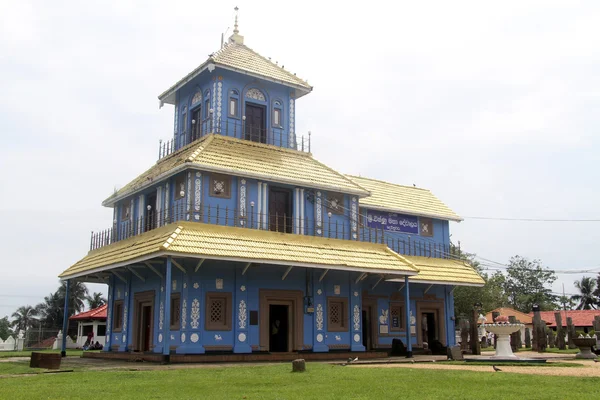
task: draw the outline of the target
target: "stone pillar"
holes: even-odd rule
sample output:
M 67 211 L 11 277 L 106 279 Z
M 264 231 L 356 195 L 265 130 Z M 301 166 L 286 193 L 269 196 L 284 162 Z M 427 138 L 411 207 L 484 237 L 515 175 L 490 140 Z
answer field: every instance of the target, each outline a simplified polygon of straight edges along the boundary
M 561 350 L 565 350 L 566 348 L 565 337 L 565 333 L 562 322 L 562 317 L 560 312 L 556 312 L 554 315 L 555 317 L 557 328 L 557 347 Z
M 567 321 L 568 341 L 568 348 L 570 349 L 574 349 L 578 347 L 574 344 L 573 340 L 576 336 L 575 328 L 572 322 L 572 318 L 571 317 L 567 317 Z
M 555 342 L 554 333 L 552 329 L 548 327 L 547 326 L 546 330 L 548 347 L 553 348 L 555 347 Z
M 164 305 L 164 318 L 165 334 L 163 340 L 163 354 L 167 362 L 170 360 L 170 327 L 171 295 L 172 291 L 171 287 L 172 273 L 172 261 L 171 256 L 167 256 L 166 267 L 164 290 L 165 294 Z
M 362 342 L 362 298 L 361 289 L 362 285 L 361 282 L 356 283 L 356 279 L 352 275 L 354 274 L 349 274 L 350 300 L 350 328 L 351 351 L 365 352 L 365 348 Z
M 518 350 L 518 345 L 517 347 L 518 342 L 518 338 L 520 338 L 520 330 L 519 330 L 511 334 L 510 335 L 510 346 L 513 352 L 519 351 Z M 512 325 L 517 323 L 516 318 L 515 316 L 509 316 L 509 321 Z
M 481 355 L 480 342 L 478 336 L 478 326 L 477 326 L 479 315 L 479 306 L 475 305 L 472 313 L 472 317 L 470 331 L 470 343 L 471 353 L 474 355 Z
M 530 330 L 529 328 L 525 328 L 525 347 L 529 348 L 532 347 L 531 339 L 531 335 Z
M 70 280 L 66 280 L 65 300 L 63 316 L 63 327 L 62 332 L 63 332 L 61 344 L 61 357 L 66 357 L 66 340 L 68 332 L 69 304 L 69 298 L 70 286 L 71 282 Z
M 409 276 L 405 276 L 405 298 L 406 320 L 406 338 L 407 354 L 406 358 L 413 358 L 412 349 L 412 344 L 410 326 L 411 328 L 410 313 L 411 315 L 410 305 L 409 282 Z
M 461 339 L 461 350 L 464 352 L 469 352 L 469 321 L 465 318 L 461 318 L 459 322 L 460 331 Z

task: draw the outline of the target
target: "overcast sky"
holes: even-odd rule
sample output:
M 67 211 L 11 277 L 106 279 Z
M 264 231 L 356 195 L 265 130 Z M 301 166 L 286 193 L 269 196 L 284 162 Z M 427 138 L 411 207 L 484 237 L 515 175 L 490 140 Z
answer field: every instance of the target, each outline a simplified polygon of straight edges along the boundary
M 240 6 L 240 31 L 249 47 L 279 62 L 314 86 L 314 91 L 297 102 L 297 133 L 312 131 L 314 157 L 339 171 L 428 188 L 466 220 L 451 224 L 452 241 L 460 240 L 464 249 L 502 264 L 515 254 L 538 259 L 555 270 L 600 267 L 597 250 L 600 222 L 562 223 L 477 220 L 468 217 L 599 219 L 600 145 L 600 1 L 417 1 L 369 2 L 353 8 L 349 2 L 303 2 L 111 1 L 59 1 L 0 0 L 0 188 L 0 248 L 3 258 L 0 268 L 0 317 L 11 314 L 19 305 L 38 303 L 58 286 L 58 274 L 88 253 L 90 231 L 110 227 L 113 212 L 99 205 L 102 200 L 156 162 L 158 139 L 168 139 L 172 133 L 172 105 L 159 110 L 157 96 L 219 49 L 221 33 L 233 25 L 233 6 Z M 555 290 L 564 282 L 567 292 L 574 292 L 572 283 L 582 275 L 560 275 Z

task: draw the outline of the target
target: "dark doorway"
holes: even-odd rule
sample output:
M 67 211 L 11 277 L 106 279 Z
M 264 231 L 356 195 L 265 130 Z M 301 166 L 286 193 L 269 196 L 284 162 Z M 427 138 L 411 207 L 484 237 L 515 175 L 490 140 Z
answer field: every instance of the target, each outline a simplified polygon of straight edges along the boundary
M 367 351 L 372 349 L 371 332 L 370 325 L 371 327 L 371 321 L 369 309 L 362 309 L 362 343 Z
M 146 204 L 147 204 L 145 212 L 145 231 L 151 230 L 155 228 L 156 226 L 157 213 L 156 212 L 156 200 L 157 198 L 156 193 L 153 193 L 146 196 Z
M 291 200 L 292 194 L 290 190 L 274 187 L 276 188 L 271 187 L 269 193 L 269 229 L 272 231 L 291 233 L 292 231 L 292 205 Z
M 141 309 L 140 316 L 141 314 L 140 327 L 140 350 L 144 352 L 150 351 L 151 342 L 152 334 L 152 305 L 148 303 L 143 303 L 139 305 Z
M 423 334 L 422 336 L 424 341 L 428 341 L 427 342 L 430 347 L 437 338 L 435 313 L 431 312 L 431 313 L 422 313 L 422 324 Z
M 198 139 L 202 136 L 202 118 L 201 107 L 199 106 L 192 110 L 191 133 L 191 142 L 192 142 Z
M 269 348 L 270 352 L 289 352 L 289 306 L 285 305 L 275 305 L 271 304 L 269 307 L 269 335 L 270 333 Z
M 250 140 L 255 142 L 266 143 L 265 116 L 265 108 L 262 106 L 246 103 L 245 110 L 245 128 L 244 128 L 246 140 Z

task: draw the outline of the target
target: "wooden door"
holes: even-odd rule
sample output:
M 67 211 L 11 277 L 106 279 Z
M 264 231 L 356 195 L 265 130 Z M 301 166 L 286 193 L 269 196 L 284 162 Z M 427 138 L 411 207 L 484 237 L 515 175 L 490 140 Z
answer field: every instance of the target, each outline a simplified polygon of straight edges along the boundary
M 245 123 L 245 136 L 246 140 L 250 140 L 255 142 L 266 143 L 265 116 L 265 109 L 263 106 L 247 103 L 246 102 L 245 113 L 246 118 Z
M 194 141 L 198 139 L 202 136 L 202 128 L 201 130 L 202 122 L 202 118 L 201 107 L 199 106 L 192 111 L 191 132 L 191 141 Z
M 292 206 L 291 201 L 292 195 L 290 190 L 280 188 L 276 188 L 271 187 L 269 193 L 269 229 L 272 231 L 291 233 L 292 231 Z

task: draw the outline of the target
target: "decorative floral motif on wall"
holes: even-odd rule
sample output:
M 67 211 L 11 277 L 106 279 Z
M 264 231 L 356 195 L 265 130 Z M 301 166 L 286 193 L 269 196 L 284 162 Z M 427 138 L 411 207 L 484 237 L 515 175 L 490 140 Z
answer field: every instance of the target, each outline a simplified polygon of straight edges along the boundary
M 196 212 L 199 212 L 201 207 L 201 173 L 196 171 L 195 184 L 194 208 Z M 196 219 L 199 219 L 199 215 L 198 218 Z
M 316 225 L 317 229 L 316 234 L 321 235 L 322 233 L 322 222 L 323 224 L 322 218 L 323 220 L 322 211 L 322 195 L 320 191 L 317 191 L 315 201 L 315 207 Z
M 354 195 L 351 200 L 351 226 L 352 232 L 357 232 L 358 220 L 358 208 L 357 199 Z
M 214 335 L 215 342 L 216 341 L 221 341 L 222 339 L 221 335 L 216 334 L 217 335 Z
M 187 302 L 185 298 L 184 298 L 182 302 L 181 319 L 181 329 L 186 329 L 187 323 Z
M 193 287 L 194 289 L 198 289 L 199 287 L 199 286 L 198 282 L 194 282 Z
M 181 342 L 184 343 L 186 339 L 186 335 L 187 334 L 183 333 L 181 335 Z
M 247 324 L 247 311 L 246 304 L 245 300 L 241 300 L 239 304 L 238 316 L 239 322 L 239 328 L 241 329 L 245 329 Z
M 240 226 L 244 226 L 244 221 L 246 217 L 247 192 L 246 180 L 242 179 L 240 182 L 239 193 L 239 208 Z
M 177 280 L 172 280 L 172 291 L 175 291 L 177 287 Z
M 122 327 L 123 332 L 127 331 L 128 312 L 128 308 L 126 304 L 124 307 L 123 325 L 123 329 Z
M 359 331 L 360 329 L 360 324 L 361 318 L 360 313 L 360 309 L 358 305 L 355 305 L 353 311 L 353 327 L 355 331 Z
M 316 322 L 317 330 L 322 332 L 324 323 L 323 312 L 323 308 L 322 304 L 318 304 L 317 306 L 316 313 Z
M 203 92 L 199 91 L 195 93 L 192 99 L 191 104 L 194 105 L 200 103 L 202 100 L 202 93 Z
M 158 339 L 159 343 L 162 343 L 163 340 L 163 336 L 161 332 L 158 336 Z
M 163 329 L 164 313 L 164 305 L 162 300 L 161 300 L 159 308 L 159 330 L 161 330 Z
M 295 135 L 295 125 L 294 121 L 295 117 L 295 106 L 294 99 L 290 98 L 289 111 L 289 147 L 293 148 L 294 147 L 296 146 Z
M 223 279 L 217 278 L 215 283 L 216 285 L 216 289 L 223 289 Z
M 322 334 L 318 333 L 316 338 L 317 340 L 317 342 L 321 343 L 323 340 L 324 339 Z
M 186 193 L 188 194 L 186 197 L 186 208 L 187 212 L 186 219 L 188 220 L 190 219 L 191 201 L 191 193 L 192 187 L 191 189 L 192 181 L 191 174 L 192 173 L 188 172 L 187 181 L 187 188 Z
M 212 116 L 212 122 L 214 128 L 216 125 L 216 113 L 214 112 L 216 108 L 216 94 L 217 86 L 216 82 L 213 83 L 212 96 L 212 103 L 211 107 L 212 109 L 212 113 L 211 118 Z
M 243 285 L 240 287 L 240 291 L 244 292 L 245 290 L 246 292 L 246 288 L 245 285 Z
M 170 206 L 169 199 L 169 184 L 168 181 L 165 185 L 165 200 L 164 217 L 165 221 L 168 221 L 169 215 L 169 210 Z
M 381 315 L 379 316 L 379 320 L 380 324 L 385 325 L 389 324 L 388 323 L 389 310 L 385 309 L 382 309 L 381 311 Z
M 200 307 L 199 300 L 195 298 L 192 302 L 190 320 L 190 325 L 192 329 L 197 329 L 199 326 L 200 311 Z
M 355 334 L 354 336 L 354 340 L 356 343 L 360 342 L 360 336 L 359 334 Z
M 341 341 L 342 339 L 340 335 L 335 335 L 335 340 L 337 341 Z
M 245 333 L 240 333 L 238 336 L 238 340 L 241 342 L 245 342 L 247 337 Z
M 318 289 L 317 292 L 318 295 L 321 295 L 323 293 L 321 289 Z
M 266 101 L 266 99 L 263 93 L 259 90 L 255 88 L 250 88 L 246 93 L 246 98 L 248 98 L 261 101 Z
M 217 99 L 216 114 L 217 128 L 219 132 L 220 130 L 222 111 L 222 85 L 223 85 L 221 81 L 219 81 L 217 85 Z
M 197 333 L 193 333 L 190 337 L 191 342 L 193 343 L 197 343 L 199 339 L 199 335 Z

